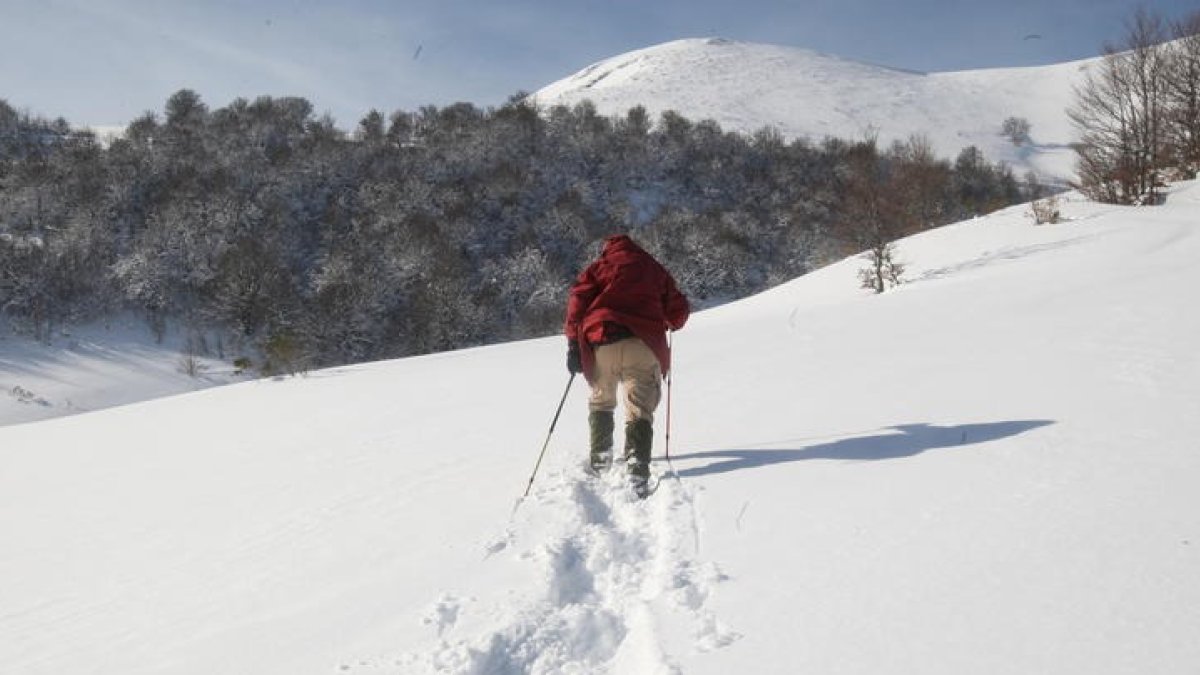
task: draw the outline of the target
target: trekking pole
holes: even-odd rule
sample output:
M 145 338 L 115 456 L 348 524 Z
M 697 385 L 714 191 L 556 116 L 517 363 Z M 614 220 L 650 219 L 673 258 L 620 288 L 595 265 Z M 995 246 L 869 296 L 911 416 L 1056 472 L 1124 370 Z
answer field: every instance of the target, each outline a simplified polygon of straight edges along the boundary
M 549 429 L 545 442 L 542 448 L 522 498 L 527 497 L 534 481 L 539 468 L 564 405 L 568 394 L 575 377 L 576 373 L 572 372 L 569 379 L 560 402 L 558 406 Z
M 668 371 L 666 380 L 667 384 L 666 432 L 664 448 L 666 460 L 669 466 L 671 466 L 670 457 L 671 417 L 672 405 L 672 370 Z M 668 353 L 672 353 L 673 331 L 668 331 Z

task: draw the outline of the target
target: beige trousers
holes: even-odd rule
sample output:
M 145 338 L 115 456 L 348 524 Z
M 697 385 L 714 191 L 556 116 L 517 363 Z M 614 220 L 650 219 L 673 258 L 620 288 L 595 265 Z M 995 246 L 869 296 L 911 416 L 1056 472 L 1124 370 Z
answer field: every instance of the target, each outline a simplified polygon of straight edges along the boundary
M 653 413 L 661 399 L 661 367 L 653 352 L 639 338 L 633 337 L 613 343 L 595 347 L 595 368 L 588 408 L 592 411 L 612 411 L 616 408 L 618 384 L 623 388 L 626 420 L 631 422 L 642 418 L 653 423 Z

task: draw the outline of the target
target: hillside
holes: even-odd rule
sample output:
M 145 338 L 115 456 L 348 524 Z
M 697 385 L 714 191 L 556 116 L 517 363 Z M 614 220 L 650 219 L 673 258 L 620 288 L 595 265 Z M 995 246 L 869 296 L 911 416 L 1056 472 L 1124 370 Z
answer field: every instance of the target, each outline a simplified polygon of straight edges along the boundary
M 540 106 L 571 105 L 590 99 L 603 114 L 622 115 L 634 105 L 643 105 L 655 120 L 664 110 L 674 110 L 691 119 L 714 119 L 725 129 L 749 133 L 767 125 L 778 129 L 785 138 L 860 138 L 874 130 L 885 144 L 917 134 L 927 135 L 940 155 L 952 158 L 965 146 L 977 145 L 991 161 L 1007 161 L 1020 175 L 1030 169 L 1047 178 L 1064 179 L 1073 175 L 1073 130 L 1064 111 L 1071 101 L 1073 86 L 1096 60 L 1089 60 L 1045 66 L 925 74 L 862 63 L 803 49 L 711 38 L 679 40 L 615 56 L 540 89 L 532 95 Z M 1024 117 L 1032 124 L 1032 143 L 1018 148 L 1000 134 L 1002 122 L 1009 116 Z
M 17 121 L 0 152 L 10 166 L 0 197 L 0 305 L 0 424 L 38 419 L 167 393 L 192 390 L 212 380 L 178 377 L 179 352 L 115 336 L 122 356 L 132 348 L 152 359 L 113 358 L 102 327 L 116 312 L 185 324 L 210 336 L 208 353 L 272 372 L 283 366 L 264 362 L 272 342 L 319 366 L 393 358 L 548 334 L 559 328 L 564 287 L 612 226 L 632 226 L 703 307 L 741 298 L 817 268 L 842 254 L 845 224 L 861 221 L 847 195 L 867 170 L 854 143 L 798 148 L 745 136 L 714 136 L 711 128 L 661 125 L 631 135 L 625 126 L 599 122 L 587 106 L 539 116 L 531 106 L 509 105 L 484 109 L 465 103 L 392 116 L 372 115 L 356 133 L 343 135 L 304 98 L 260 96 L 211 109 L 196 90 L 180 89 L 169 97 L 160 115 L 141 116 L 120 144 L 109 144 L 0 104 L 0 115 Z M 776 121 L 788 133 L 811 121 L 813 136 L 859 137 L 874 126 L 884 141 L 911 131 L 928 133 L 946 158 L 969 140 L 987 150 L 929 173 L 887 151 L 869 162 L 895 169 L 885 191 L 895 191 L 912 176 L 926 175 L 909 230 L 943 224 L 1027 199 L 1035 192 L 993 159 L 1038 167 L 1044 181 L 1069 172 L 1061 124 L 1040 108 L 1067 91 L 1065 68 L 923 76 L 785 48 L 703 40 L 672 43 L 598 65 L 579 78 L 589 95 L 609 91 L 621 113 L 639 87 L 733 110 L 734 118 L 712 112 L 728 127 L 750 130 Z M 1007 109 L 1032 116 L 1036 144 L 1015 148 L 997 132 Z M 54 333 L 85 319 L 100 323 L 97 340 Z M 18 338 L 35 335 L 52 343 L 42 350 Z M 90 377 L 58 377 L 59 364 Z M 1034 111 L 1001 103 L 1019 95 Z M 684 108 L 694 118 L 710 111 Z
M 95 413 L 0 429 L 0 576 L 13 582 L 0 587 L 0 670 L 15 673 L 389 673 L 1008 673 L 1189 674 L 1200 660 L 1200 495 L 1199 417 L 1200 361 L 1194 343 L 1200 324 L 1188 291 L 1200 280 L 1200 184 L 1175 185 L 1164 207 L 1135 209 L 1068 201 L 1064 225 L 1034 227 L 1020 207 L 918 235 L 899 244 L 910 283 L 879 297 L 858 290 L 850 259 L 755 297 L 701 313 L 677 336 L 671 450 L 678 478 L 667 476 L 648 502 L 632 502 L 614 481 L 593 482 L 582 473 L 586 397 L 576 382 L 531 496 L 514 510 L 565 382 L 562 339 L 554 338 L 315 372 L 308 377 L 250 382 Z
M 36 341 L 0 321 L 0 426 L 30 422 L 103 409 L 235 382 L 247 378 L 235 374 L 233 366 L 214 357 L 188 356 L 181 330 L 173 330 L 161 340 L 156 339 L 143 320 L 130 316 L 115 316 L 108 320 L 56 330 L 47 342 Z

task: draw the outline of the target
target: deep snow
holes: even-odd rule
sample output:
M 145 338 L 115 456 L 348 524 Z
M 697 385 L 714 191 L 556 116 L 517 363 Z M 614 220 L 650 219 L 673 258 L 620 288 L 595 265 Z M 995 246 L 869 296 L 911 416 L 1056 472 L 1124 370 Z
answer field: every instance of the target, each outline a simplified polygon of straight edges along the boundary
M 1195 440 L 1200 432 L 1200 319 L 1190 295 L 1200 279 L 1200 184 L 1175 185 L 1163 207 L 1131 208 L 1067 201 L 1068 223 L 1034 227 L 1021 207 L 914 236 L 898 246 L 910 282 L 879 297 L 856 288 L 857 259 L 845 261 L 752 298 L 701 313 L 675 338 L 671 476 L 648 502 L 631 501 L 615 479 L 593 482 L 584 476 L 585 410 L 583 389 L 573 390 L 532 493 L 514 512 L 566 380 L 560 337 L 246 383 L 0 431 L 0 671 L 17 673 L 794 673 L 1192 673 L 1200 659 L 1200 461 Z

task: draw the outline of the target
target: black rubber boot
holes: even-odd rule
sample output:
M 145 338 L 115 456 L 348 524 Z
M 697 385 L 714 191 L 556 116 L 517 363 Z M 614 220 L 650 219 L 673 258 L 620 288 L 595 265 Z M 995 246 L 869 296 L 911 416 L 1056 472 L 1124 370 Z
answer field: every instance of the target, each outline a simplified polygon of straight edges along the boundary
M 625 457 L 630 483 L 638 497 L 643 498 L 648 495 L 648 484 L 650 473 L 650 462 L 653 434 L 651 422 L 645 419 L 640 419 L 626 423 L 625 434 Z
M 589 413 L 590 441 L 590 467 L 593 472 L 598 473 L 606 471 L 611 467 L 613 459 L 613 444 L 614 420 L 612 411 L 594 411 Z

